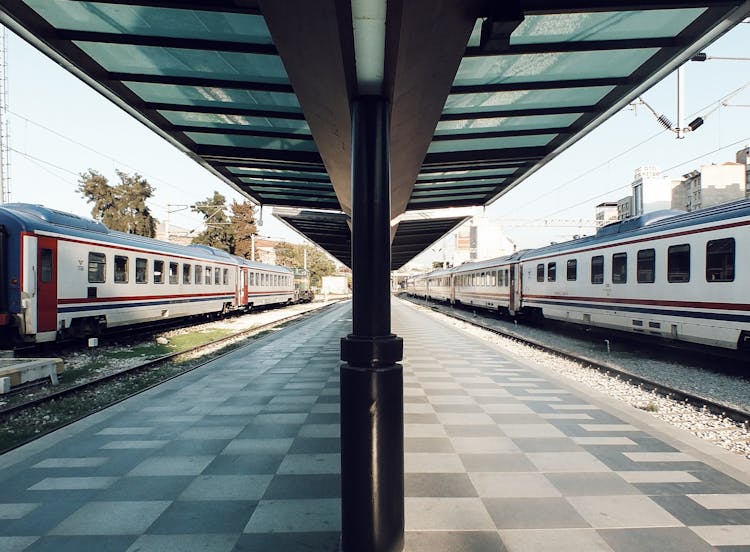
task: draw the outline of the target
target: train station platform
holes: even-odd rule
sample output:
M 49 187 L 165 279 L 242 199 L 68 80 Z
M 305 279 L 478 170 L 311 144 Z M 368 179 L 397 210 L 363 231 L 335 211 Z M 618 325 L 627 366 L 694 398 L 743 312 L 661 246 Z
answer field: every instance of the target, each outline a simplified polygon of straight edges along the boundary
M 393 331 L 404 338 L 406 550 L 411 552 L 570 551 L 750 551 L 750 462 L 671 428 L 650 416 L 555 375 L 551 368 L 531 366 L 425 312 L 394 299 Z M 201 368 L 0 457 L 0 551 L 113 552 L 337 551 L 339 546 L 340 514 L 338 373 L 339 339 L 351 330 L 349 302 L 259 340 Z

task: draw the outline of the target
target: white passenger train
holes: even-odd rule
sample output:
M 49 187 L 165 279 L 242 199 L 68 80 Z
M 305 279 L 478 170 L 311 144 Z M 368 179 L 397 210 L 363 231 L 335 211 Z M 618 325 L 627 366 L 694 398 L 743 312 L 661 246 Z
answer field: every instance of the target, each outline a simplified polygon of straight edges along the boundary
M 522 251 L 507 257 L 466 264 L 416 277 L 407 284 L 408 293 L 432 299 L 479 307 L 513 315 L 541 315 L 547 318 L 650 335 L 731 349 L 750 350 L 750 201 L 743 200 L 690 213 L 663 211 L 608 225 L 600 229 L 596 235 L 539 249 Z
M 23 204 L 0 205 L 0 277 L 3 283 L 0 289 L 0 328 L 3 340 L 37 343 L 99 334 L 103 329 L 151 322 L 159 320 L 244 310 L 259 306 L 294 302 L 295 294 L 292 271 L 284 267 L 253 262 L 214 248 L 200 245 L 182 246 L 134 235 L 109 230 L 101 223 L 37 205 Z

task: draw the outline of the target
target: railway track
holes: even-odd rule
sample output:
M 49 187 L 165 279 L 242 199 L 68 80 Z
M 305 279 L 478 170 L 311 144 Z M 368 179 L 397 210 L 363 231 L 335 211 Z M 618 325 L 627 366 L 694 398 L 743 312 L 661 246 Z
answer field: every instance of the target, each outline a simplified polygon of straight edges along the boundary
M 655 393 L 660 396 L 690 404 L 694 407 L 731 420 L 746 427 L 750 424 L 750 405 L 746 408 L 729 404 L 716 398 L 676 388 L 663 382 L 634 373 L 615 365 L 572 350 L 562 350 L 558 347 L 549 345 L 539 340 L 509 329 L 490 324 L 491 318 L 460 310 L 409 297 L 404 299 L 428 308 L 443 315 L 450 317 L 500 336 L 567 360 L 575 362 L 630 384 Z
M 40 437 L 120 402 L 126 399 L 195 369 L 234 351 L 237 347 L 228 348 L 235 343 L 240 343 L 250 337 L 258 335 L 261 340 L 263 333 L 280 326 L 298 323 L 310 316 L 330 309 L 334 303 L 320 308 L 292 315 L 187 349 L 172 353 L 93 379 L 16 404 L 0 409 L 0 454 L 21 446 Z M 42 427 L 26 431 L 8 430 L 9 427 L 23 425 L 25 421 Z M 183 364 L 178 364 L 181 359 L 195 357 L 206 353 L 206 358 Z

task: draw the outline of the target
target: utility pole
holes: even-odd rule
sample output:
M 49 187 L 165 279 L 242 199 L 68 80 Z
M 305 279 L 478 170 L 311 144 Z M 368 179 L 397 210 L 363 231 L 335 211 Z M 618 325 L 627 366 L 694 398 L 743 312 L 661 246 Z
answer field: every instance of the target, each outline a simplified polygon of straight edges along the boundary
M 4 26 L 0 25 L 0 205 L 11 201 L 11 193 L 9 181 L 9 159 L 8 128 L 7 111 L 8 107 L 7 96 L 7 53 L 6 30 Z

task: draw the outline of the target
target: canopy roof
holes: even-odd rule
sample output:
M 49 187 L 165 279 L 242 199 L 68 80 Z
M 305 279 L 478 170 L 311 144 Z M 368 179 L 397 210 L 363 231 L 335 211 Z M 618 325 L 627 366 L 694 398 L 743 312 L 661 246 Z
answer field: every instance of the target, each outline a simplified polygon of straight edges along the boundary
M 315 211 L 290 208 L 274 208 L 273 214 L 289 226 L 318 244 L 346 266 L 351 267 L 351 245 L 349 219 L 345 214 L 338 212 Z M 391 270 L 398 270 L 409 261 L 429 247 L 440 237 L 454 230 L 462 224 L 470 220 L 471 216 L 413 217 L 405 216 L 395 225 L 391 251 Z
M 3 22 L 252 200 L 264 205 L 351 211 L 351 101 L 361 94 L 383 94 L 391 103 L 392 217 L 409 210 L 484 205 L 496 200 L 747 15 L 750 5 L 748 1 L 672 0 L 645 3 L 605 0 L 520 0 L 507 2 L 472 0 L 283 0 L 139 0 L 79 1 L 63 0 L 2 0 L 0 16 Z

